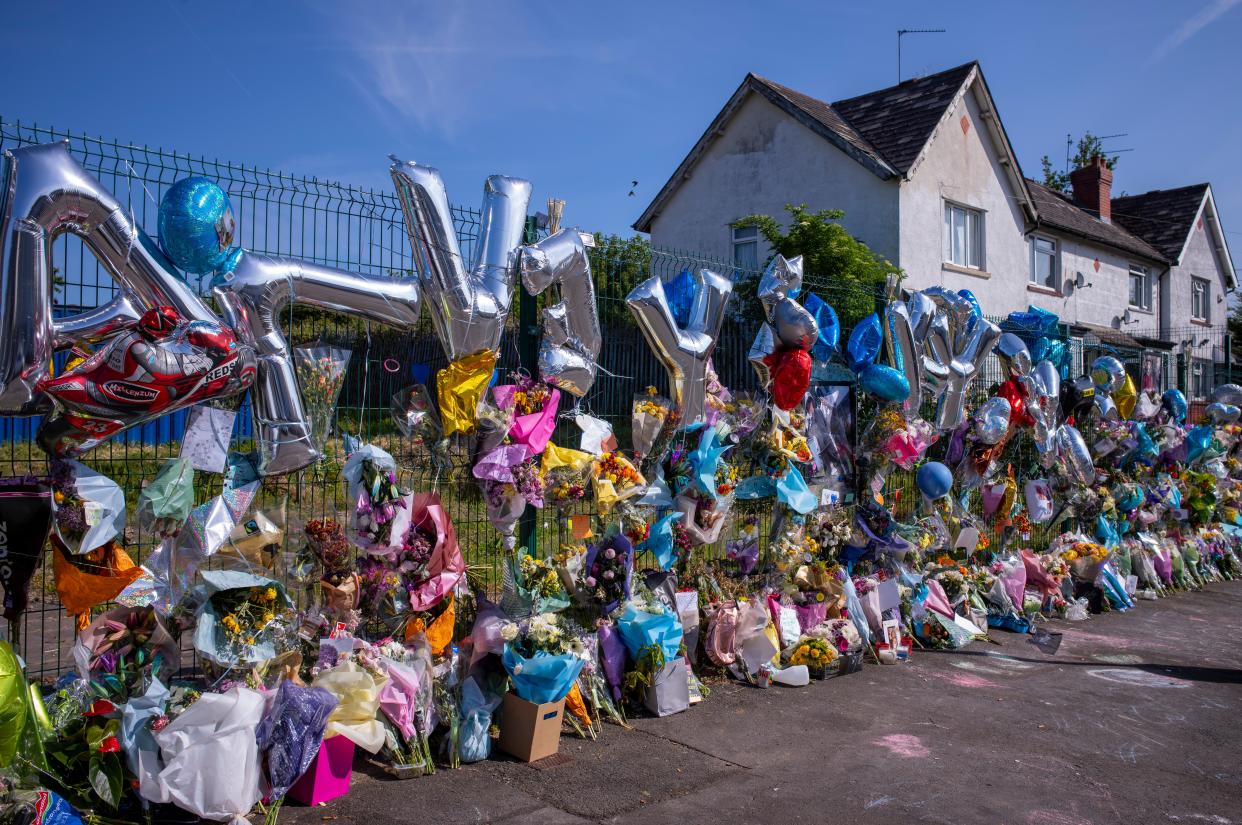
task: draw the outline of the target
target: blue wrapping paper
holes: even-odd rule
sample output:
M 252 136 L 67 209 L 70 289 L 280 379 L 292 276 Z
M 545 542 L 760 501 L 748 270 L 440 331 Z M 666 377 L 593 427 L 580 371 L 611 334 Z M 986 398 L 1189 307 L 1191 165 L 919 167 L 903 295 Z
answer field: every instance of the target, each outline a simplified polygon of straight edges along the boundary
M 648 538 L 637 547 L 638 552 L 646 551 L 653 554 L 661 570 L 668 570 L 672 568 L 676 558 L 673 537 L 673 525 L 685 516 L 679 511 L 669 513 L 656 521 L 649 530 Z
M 568 694 L 583 665 L 583 660 L 571 654 L 554 655 L 543 651 L 536 652 L 534 656 L 529 658 L 524 657 L 507 644 L 501 659 L 511 678 L 515 693 L 524 700 L 537 704 L 560 701 Z
M 731 444 L 721 444 L 719 431 L 714 426 L 703 428 L 698 445 L 688 456 L 688 460 L 693 470 L 693 482 L 700 491 L 711 496 L 713 500 L 719 500 L 715 478 L 721 457 L 731 448 Z
M 642 649 L 652 645 L 659 645 L 668 661 L 677 657 L 683 638 L 683 630 L 679 618 L 672 612 L 651 613 L 638 610 L 632 606 L 627 606 L 625 612 L 616 621 L 617 630 L 631 657 L 636 659 Z
M 776 482 L 777 500 L 796 512 L 804 515 L 816 509 L 818 502 L 817 498 L 810 490 L 803 476 L 796 466 L 790 464 L 786 472 Z

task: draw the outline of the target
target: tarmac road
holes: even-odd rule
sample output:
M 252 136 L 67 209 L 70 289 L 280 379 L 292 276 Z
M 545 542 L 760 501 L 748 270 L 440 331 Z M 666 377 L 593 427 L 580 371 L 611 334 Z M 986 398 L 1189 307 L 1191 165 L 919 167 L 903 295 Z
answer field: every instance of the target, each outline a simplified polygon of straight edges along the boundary
M 284 806 L 280 820 L 288 824 L 489 823 L 684 825 L 739 823 L 1014 823 L 1018 825 L 1090 825 L 1094 823 L 1188 823 L 1192 825 L 1242 825 L 1242 582 L 1228 582 L 1077 623 L 1050 622 L 1047 629 L 1064 633 L 1059 651 L 1047 656 L 1024 637 L 994 629 L 999 646 L 979 642 L 957 652 L 916 651 L 911 663 L 866 667 L 859 673 L 798 689 L 719 685 L 706 701 L 675 717 L 635 720 L 632 732 L 608 725 L 597 742 L 563 737 L 560 755 L 542 763 L 522 764 L 505 757 L 398 783 L 355 772 L 353 790 L 344 798 L 313 809 Z

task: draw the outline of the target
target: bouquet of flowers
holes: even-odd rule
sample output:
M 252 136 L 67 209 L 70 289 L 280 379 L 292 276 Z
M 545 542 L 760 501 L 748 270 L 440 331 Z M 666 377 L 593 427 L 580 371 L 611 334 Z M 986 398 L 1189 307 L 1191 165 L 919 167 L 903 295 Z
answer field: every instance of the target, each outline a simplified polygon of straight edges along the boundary
M 1072 573 L 1077 578 L 1084 581 L 1094 581 L 1099 574 L 1101 565 L 1106 561 L 1109 555 L 1108 549 L 1096 543 L 1085 541 L 1077 541 L 1061 552 L 1062 558 L 1067 562 Z
M 151 607 L 120 607 L 108 611 L 95 618 L 87 630 L 80 634 L 74 646 L 73 653 L 81 678 L 96 681 L 113 698 L 122 700 L 137 688 L 145 689 L 148 677 L 160 678 L 161 674 L 177 668 L 181 657 L 179 648 Z
M 54 459 L 51 463 L 51 479 L 53 491 L 54 530 L 67 552 L 73 555 L 87 554 L 101 547 L 124 532 L 126 512 L 124 493 L 115 482 L 74 460 Z
M 543 499 L 561 513 L 585 497 L 589 482 L 589 475 L 593 458 L 591 454 L 583 451 L 560 447 L 550 442 L 542 455 L 541 472 Z
M 352 353 L 347 349 L 321 345 L 312 345 L 293 349 L 293 358 L 303 401 L 311 426 L 311 442 L 321 454 L 327 442 L 338 401 Z
M 137 508 L 140 527 L 162 537 L 175 536 L 185 522 L 194 505 L 193 468 L 189 459 L 179 458 L 169 458 L 154 479 L 144 487 L 139 496 Z
M 538 614 L 518 622 L 510 622 L 502 626 L 500 634 L 505 643 L 502 661 L 512 680 L 515 692 L 522 698 L 534 703 L 554 702 L 566 697 L 575 686 L 577 678 L 587 657 L 584 640 L 556 614 Z
M 813 678 L 824 678 L 828 667 L 837 658 L 838 652 L 825 639 L 811 636 L 803 636 L 792 649 L 788 657 L 788 663 L 793 666 L 805 665 L 811 673 Z
M 570 600 L 555 566 L 548 561 L 537 559 L 524 552 L 506 559 L 502 592 L 501 607 L 507 615 L 516 618 L 541 614 L 550 615 L 569 606 Z
M 555 428 L 560 391 L 521 373 L 512 373 L 510 379 L 514 383 L 492 387 L 492 395 L 498 408 L 512 413 L 512 422 L 507 433 L 507 443 L 521 445 L 527 448 L 528 455 L 535 456 L 543 452 Z
M 606 615 L 611 613 L 629 597 L 630 579 L 633 567 L 633 544 L 623 535 L 617 534 L 588 549 L 580 585 L 592 602 Z
M 659 395 L 655 387 L 648 387 L 644 393 L 634 394 L 632 404 L 632 438 L 634 452 L 640 460 L 653 456 L 657 461 L 666 448 L 678 418 L 675 406 L 669 399 Z M 662 445 L 660 450 L 656 450 L 657 445 Z
M 206 658 L 226 668 L 262 662 L 275 657 L 276 620 L 294 607 L 280 583 L 272 579 L 238 571 L 201 571 L 202 584 L 196 586 L 188 602 L 197 604 L 197 622 L 193 638 L 194 648 Z
M 345 536 L 343 528 L 333 519 L 314 519 L 306 523 L 304 530 L 307 541 L 307 550 L 319 566 L 319 581 L 325 607 L 339 620 L 344 620 L 350 628 L 356 624 L 349 615 L 358 605 L 360 584 L 358 575 L 353 568 L 354 553 Z
M 444 439 L 443 428 L 429 391 L 424 384 L 412 384 L 395 393 L 390 402 L 390 411 L 393 421 L 403 436 L 412 440 L 414 446 L 424 446 L 431 450 L 433 458 L 440 456 L 439 444 Z
M 595 462 L 593 484 L 597 507 L 601 515 L 609 513 L 618 503 L 642 494 L 647 482 L 631 462 L 618 452 L 608 452 L 599 457 Z
M 382 555 L 401 545 L 401 535 L 393 536 L 393 528 L 399 510 L 405 506 L 404 496 L 409 495 L 397 484 L 396 463 L 391 454 L 370 444 L 352 450 L 342 470 L 342 475 L 349 485 L 349 495 L 355 506 L 351 526 L 351 536 L 365 552 Z

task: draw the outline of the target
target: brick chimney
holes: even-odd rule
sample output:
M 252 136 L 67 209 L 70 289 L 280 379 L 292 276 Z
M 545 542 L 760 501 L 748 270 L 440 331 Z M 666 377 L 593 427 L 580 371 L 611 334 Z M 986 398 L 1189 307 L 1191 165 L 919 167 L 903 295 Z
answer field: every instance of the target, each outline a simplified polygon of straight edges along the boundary
M 1082 207 L 1094 213 L 1104 222 L 1111 222 L 1111 186 L 1114 176 L 1102 156 L 1096 154 L 1087 165 L 1072 172 L 1070 178 L 1074 200 Z

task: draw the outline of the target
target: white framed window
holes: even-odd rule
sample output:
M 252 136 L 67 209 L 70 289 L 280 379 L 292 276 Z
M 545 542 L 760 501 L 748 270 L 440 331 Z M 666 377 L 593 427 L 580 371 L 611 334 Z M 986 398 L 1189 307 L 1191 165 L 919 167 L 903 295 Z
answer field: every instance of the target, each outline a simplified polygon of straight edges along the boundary
M 1196 399 L 1206 398 L 1210 394 L 1212 386 L 1212 362 L 1200 359 L 1193 359 L 1191 365 L 1191 375 L 1190 380 L 1192 397 Z
M 1210 321 L 1210 282 L 1204 278 L 1191 277 L 1191 315 L 1192 319 L 1206 322 Z
M 1058 289 L 1059 281 L 1058 250 L 1057 243 L 1054 239 L 1036 236 L 1032 236 L 1031 241 L 1031 261 L 1029 279 L 1032 284 L 1054 290 Z
M 732 233 L 733 263 L 737 268 L 753 270 L 759 268 L 759 235 L 758 228 L 754 226 L 734 227 Z
M 944 214 L 944 261 L 958 266 L 981 270 L 985 270 L 985 230 L 984 213 L 978 210 L 945 201 Z
M 1150 311 L 1152 304 L 1152 287 L 1150 270 L 1142 266 L 1131 264 L 1129 272 L 1129 302 L 1130 306 Z

